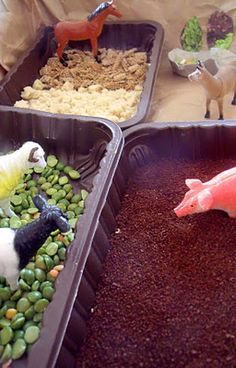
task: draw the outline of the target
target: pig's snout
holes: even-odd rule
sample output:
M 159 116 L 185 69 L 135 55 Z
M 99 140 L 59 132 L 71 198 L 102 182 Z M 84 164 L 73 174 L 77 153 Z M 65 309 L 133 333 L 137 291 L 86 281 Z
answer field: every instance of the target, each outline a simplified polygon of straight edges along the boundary
M 178 217 L 182 217 L 187 215 L 187 211 L 186 210 L 181 203 L 180 205 L 178 205 L 175 209 L 174 207 L 174 211 L 177 216 Z

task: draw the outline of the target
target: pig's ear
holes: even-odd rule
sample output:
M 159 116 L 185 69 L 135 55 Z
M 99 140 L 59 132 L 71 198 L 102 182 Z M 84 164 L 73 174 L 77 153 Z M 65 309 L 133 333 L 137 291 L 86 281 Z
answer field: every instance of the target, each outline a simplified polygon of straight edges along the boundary
M 202 184 L 201 180 L 197 179 L 186 179 L 185 182 L 186 186 L 190 189 L 199 189 L 201 188 L 203 184 Z
M 205 190 L 200 193 L 199 193 L 198 197 L 198 201 L 199 205 L 203 211 L 207 211 L 212 208 L 213 198 L 213 197 L 210 191 L 209 190 Z

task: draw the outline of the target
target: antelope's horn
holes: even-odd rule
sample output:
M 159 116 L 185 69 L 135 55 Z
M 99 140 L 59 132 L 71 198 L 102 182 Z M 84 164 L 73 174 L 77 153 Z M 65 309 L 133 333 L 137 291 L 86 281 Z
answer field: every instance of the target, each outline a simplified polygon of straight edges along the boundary
M 199 67 L 203 67 L 203 62 L 202 64 L 201 60 L 198 60 L 197 64 Z

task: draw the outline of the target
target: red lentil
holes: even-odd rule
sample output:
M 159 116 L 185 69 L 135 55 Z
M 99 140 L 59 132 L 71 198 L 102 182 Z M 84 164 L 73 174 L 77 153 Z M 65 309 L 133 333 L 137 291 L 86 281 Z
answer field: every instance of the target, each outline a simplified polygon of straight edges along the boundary
M 152 368 L 231 368 L 236 367 L 236 222 L 221 211 L 212 211 L 178 219 L 172 209 L 182 200 L 187 188 L 184 183 L 185 178 L 199 178 L 204 181 L 208 180 L 218 173 L 235 165 L 234 160 L 215 161 L 205 160 L 193 162 L 167 159 L 147 165 L 136 171 L 130 180 L 117 220 L 119 229 L 113 236 L 111 249 L 106 259 L 104 271 L 97 294 L 96 306 L 88 324 L 88 337 L 79 354 L 77 368 L 135 368 L 139 367 Z

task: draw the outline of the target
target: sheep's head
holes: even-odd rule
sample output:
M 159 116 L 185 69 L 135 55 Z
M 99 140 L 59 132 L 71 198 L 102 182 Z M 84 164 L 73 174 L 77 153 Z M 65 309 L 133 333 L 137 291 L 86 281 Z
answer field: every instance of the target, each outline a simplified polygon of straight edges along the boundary
M 22 150 L 24 153 L 27 161 L 27 165 L 30 169 L 31 168 L 36 166 L 44 168 L 46 166 L 46 162 L 44 157 L 45 153 L 42 147 L 37 143 L 29 141 L 29 142 L 24 143 L 22 147 L 19 149 Z
M 47 223 L 55 224 L 55 228 L 57 228 L 64 233 L 70 230 L 70 225 L 67 217 L 57 206 L 53 205 L 48 205 L 47 201 L 41 196 L 40 195 L 36 195 L 33 199 L 35 206 L 39 209 L 41 213 L 40 218 L 41 218 Z M 54 230 L 53 228 L 52 231 Z

